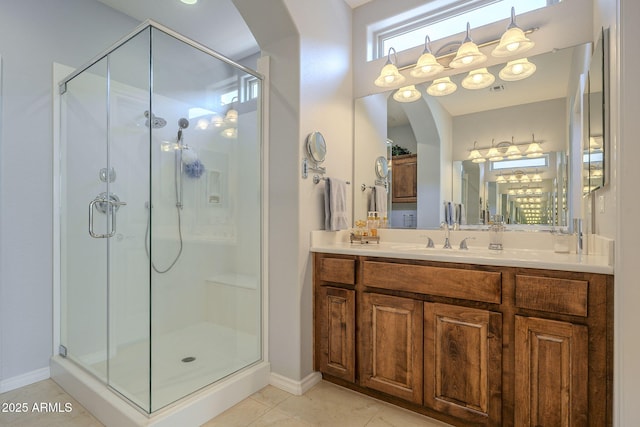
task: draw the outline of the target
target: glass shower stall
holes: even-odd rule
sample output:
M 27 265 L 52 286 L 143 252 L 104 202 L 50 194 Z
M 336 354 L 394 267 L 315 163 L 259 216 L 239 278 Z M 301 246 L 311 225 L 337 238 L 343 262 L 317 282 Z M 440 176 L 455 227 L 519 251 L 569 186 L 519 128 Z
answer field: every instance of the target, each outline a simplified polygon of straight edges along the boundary
M 262 186 L 262 76 L 150 20 L 105 53 L 60 82 L 60 354 L 84 369 L 148 414 L 262 360 Z

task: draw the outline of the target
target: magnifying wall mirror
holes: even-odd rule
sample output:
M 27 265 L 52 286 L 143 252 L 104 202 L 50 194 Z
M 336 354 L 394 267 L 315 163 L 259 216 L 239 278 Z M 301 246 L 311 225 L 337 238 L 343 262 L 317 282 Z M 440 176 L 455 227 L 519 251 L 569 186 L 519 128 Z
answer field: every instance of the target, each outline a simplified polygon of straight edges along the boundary
M 376 158 L 375 165 L 375 169 L 376 177 L 379 179 L 384 180 L 388 175 L 389 170 L 388 169 L 388 163 L 387 158 L 383 156 L 380 156 Z
M 310 159 L 317 164 L 324 162 L 326 155 L 326 143 L 324 138 L 321 133 L 316 131 L 308 135 L 306 143 L 306 147 L 307 153 Z

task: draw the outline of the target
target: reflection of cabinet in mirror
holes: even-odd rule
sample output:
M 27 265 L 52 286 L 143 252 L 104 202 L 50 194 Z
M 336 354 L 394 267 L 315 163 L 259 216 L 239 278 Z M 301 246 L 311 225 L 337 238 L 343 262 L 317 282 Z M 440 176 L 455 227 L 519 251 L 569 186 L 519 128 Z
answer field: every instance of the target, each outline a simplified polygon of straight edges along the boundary
M 392 203 L 417 203 L 417 154 L 406 155 L 396 156 L 392 158 Z

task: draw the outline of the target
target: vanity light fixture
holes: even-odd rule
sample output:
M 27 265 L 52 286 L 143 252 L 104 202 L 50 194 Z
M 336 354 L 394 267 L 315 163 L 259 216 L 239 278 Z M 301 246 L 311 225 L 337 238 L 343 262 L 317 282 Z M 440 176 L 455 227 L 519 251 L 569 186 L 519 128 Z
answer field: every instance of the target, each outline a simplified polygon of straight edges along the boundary
M 500 173 L 497 178 L 496 181 L 496 183 L 500 184 L 504 184 L 508 182 L 507 181 L 502 173 Z
M 196 4 L 198 0 L 180 0 L 181 2 L 185 4 L 190 5 Z
M 529 62 L 527 58 L 519 59 L 507 62 L 507 65 L 499 72 L 499 76 L 502 80 L 509 81 L 516 81 L 524 79 L 529 77 L 536 71 L 536 67 L 534 63 Z
M 494 83 L 495 79 L 495 76 L 488 72 L 487 68 L 482 68 L 470 71 L 468 75 L 463 79 L 461 83 L 464 88 L 472 90 L 482 89 L 487 87 Z
M 531 177 L 531 181 L 534 182 L 542 182 L 542 178 L 540 174 L 539 175 L 537 168 L 535 174 Z
M 543 151 L 539 143 L 535 141 L 535 137 L 532 133 L 532 141 L 527 148 L 525 152 L 525 155 L 529 158 L 535 158 L 540 157 L 543 155 Z
M 417 100 L 421 98 L 421 93 L 416 89 L 415 85 L 410 85 L 401 88 L 396 91 L 393 96 L 394 99 L 399 102 L 412 102 Z
M 235 101 L 238 98 L 234 97 L 231 103 L 231 106 L 225 115 L 224 122 L 230 124 L 234 125 L 237 123 L 238 119 L 238 111 L 233 108 L 234 99 Z
M 591 136 L 589 139 L 589 152 L 595 152 L 602 151 L 602 138 L 601 136 L 597 137 Z
M 500 161 L 504 159 L 503 155 L 500 152 L 496 146 L 495 148 L 493 141 L 495 140 L 492 140 L 492 145 L 486 156 L 489 160 L 493 162 Z
M 474 141 L 474 148 L 470 153 L 468 159 L 469 160 L 470 160 L 474 163 L 484 163 L 486 160 L 482 155 L 477 148 L 477 141 Z
M 522 157 L 522 153 L 521 153 L 519 148 L 515 145 L 513 141 L 513 136 L 512 138 L 511 145 L 509 145 L 507 149 L 505 154 L 508 159 L 514 160 L 519 159 Z
M 397 55 L 395 49 L 392 47 L 390 47 L 388 53 L 387 60 L 385 65 L 382 69 L 378 78 L 374 82 L 375 85 L 381 87 L 392 87 L 401 84 L 405 81 L 405 77 L 399 73 L 397 66 Z M 395 60 L 395 64 L 392 63 L 391 58 L 391 54 L 392 50 L 394 55 Z
M 511 21 L 505 32 L 502 36 L 498 45 L 491 53 L 493 57 L 506 57 L 522 53 L 527 51 L 534 47 L 535 43 L 527 38 L 523 30 L 516 25 L 515 20 L 515 8 L 511 7 Z
M 470 36 L 470 25 L 468 21 L 467 23 L 466 36 L 458 50 L 454 59 L 450 62 L 449 66 L 453 68 L 461 68 L 479 64 L 485 62 L 487 59 L 486 55 L 479 51 L 478 47 L 472 40 Z
M 432 83 L 427 89 L 427 93 L 432 96 L 445 96 L 451 94 L 457 90 L 457 85 L 451 81 L 450 77 L 442 77 L 444 78 L 435 79 Z
M 425 47 L 423 52 L 415 66 L 410 73 L 413 77 L 425 79 L 434 76 L 443 70 L 444 66 L 438 63 L 430 48 L 430 39 L 428 35 L 425 38 Z

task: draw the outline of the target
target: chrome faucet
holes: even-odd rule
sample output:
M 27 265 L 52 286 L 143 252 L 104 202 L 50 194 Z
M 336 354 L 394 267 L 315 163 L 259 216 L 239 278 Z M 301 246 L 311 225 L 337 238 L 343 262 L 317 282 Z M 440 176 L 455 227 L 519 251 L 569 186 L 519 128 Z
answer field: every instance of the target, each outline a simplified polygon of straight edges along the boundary
M 452 248 L 450 242 L 450 229 L 449 225 L 446 221 L 441 223 L 441 229 L 444 229 L 445 233 L 445 242 L 443 248 L 446 249 L 450 249 Z
M 467 241 L 468 240 L 475 240 L 475 237 L 466 237 L 460 242 L 459 249 L 464 250 L 468 250 Z
M 434 242 L 431 237 L 427 237 L 428 240 L 427 243 L 426 247 L 429 248 L 434 248 L 435 246 L 434 247 Z

